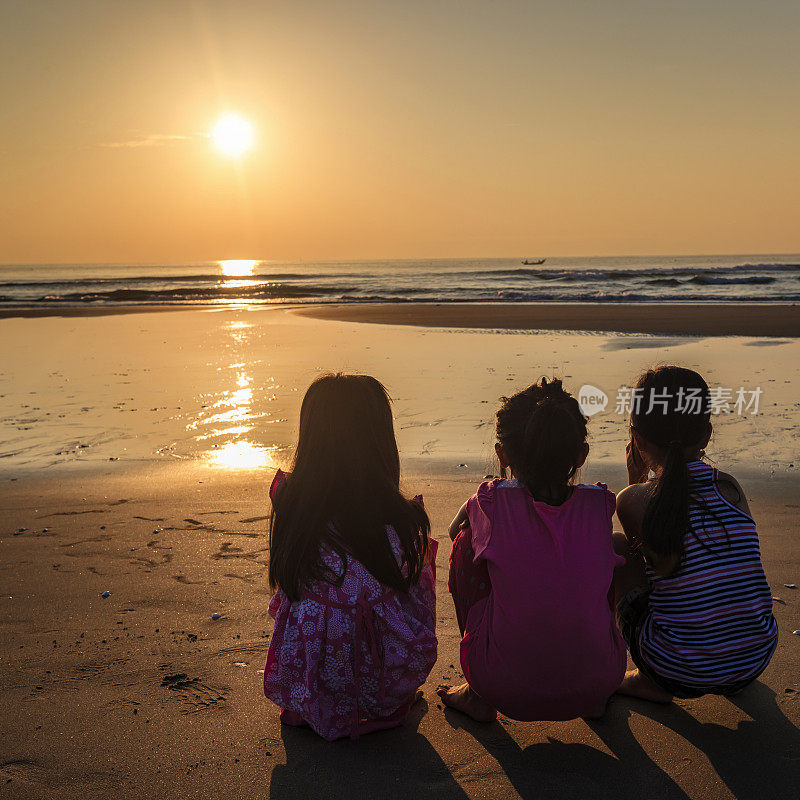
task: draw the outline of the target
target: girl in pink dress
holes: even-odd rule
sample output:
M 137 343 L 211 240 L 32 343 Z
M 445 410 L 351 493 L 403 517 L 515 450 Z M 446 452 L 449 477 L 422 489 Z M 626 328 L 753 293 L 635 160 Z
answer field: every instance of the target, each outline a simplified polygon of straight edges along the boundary
M 408 501 L 399 491 L 399 462 L 389 398 L 383 386 L 371 376 L 338 374 L 320 377 L 309 387 L 301 407 L 298 443 L 291 475 L 278 471 L 269 492 L 273 507 L 270 523 L 270 584 L 276 591 L 268 608 L 275 622 L 264 674 L 264 694 L 281 708 L 282 723 L 308 726 L 329 741 L 402 724 L 437 658 L 434 567 L 437 543 L 429 537 L 430 525 L 420 497 Z
M 625 561 L 614 552 L 611 521 L 615 506 L 615 496 L 603 486 L 573 485 L 573 478 L 588 456 L 586 421 L 575 399 L 563 389 L 560 380 L 542 381 L 504 401 L 497 415 L 497 454 L 503 475 L 510 468 L 514 479 L 484 482 L 462 508 L 451 526 L 452 549 L 449 582 L 462 635 L 461 664 L 467 683 L 457 687 L 442 685 L 437 690 L 444 703 L 482 721 L 495 720 L 497 710 L 516 720 L 563 720 L 583 716 L 599 716 L 624 677 L 627 651 L 612 614 L 614 569 Z

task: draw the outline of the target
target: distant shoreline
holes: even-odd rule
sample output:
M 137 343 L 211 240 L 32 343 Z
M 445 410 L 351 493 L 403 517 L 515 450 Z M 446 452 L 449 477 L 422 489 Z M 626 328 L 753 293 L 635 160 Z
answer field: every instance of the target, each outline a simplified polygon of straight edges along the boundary
M 800 337 L 800 305 L 740 303 L 722 304 L 693 304 L 632 303 L 628 304 L 570 303 L 472 304 L 405 303 L 401 304 L 357 304 L 323 305 L 295 308 L 293 313 L 319 319 L 364 323 L 486 329 L 595 331 L 666 335 Z
M 800 304 L 776 303 L 574 303 L 469 303 L 405 302 L 400 303 L 299 304 L 227 304 L 83 306 L 46 307 L 24 306 L 0 309 L 0 318 L 83 317 L 176 311 L 288 311 L 306 317 L 333 321 L 430 327 L 524 330 L 558 330 L 639 333 L 658 335 L 800 337 Z

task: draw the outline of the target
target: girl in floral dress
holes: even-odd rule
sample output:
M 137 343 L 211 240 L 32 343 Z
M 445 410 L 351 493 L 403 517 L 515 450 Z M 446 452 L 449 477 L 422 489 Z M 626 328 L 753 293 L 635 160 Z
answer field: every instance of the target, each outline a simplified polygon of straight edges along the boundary
M 276 591 L 268 609 L 276 621 L 264 673 L 264 694 L 281 708 L 281 722 L 292 725 L 307 725 L 328 740 L 402 725 L 436 660 L 435 561 L 437 543 L 429 537 L 430 527 L 420 496 L 408 501 L 399 490 L 399 460 L 388 394 L 377 380 L 369 376 L 336 374 L 317 378 L 307 391 L 301 407 L 298 445 L 291 474 L 279 470 L 270 489 L 273 511 L 270 523 L 270 584 Z

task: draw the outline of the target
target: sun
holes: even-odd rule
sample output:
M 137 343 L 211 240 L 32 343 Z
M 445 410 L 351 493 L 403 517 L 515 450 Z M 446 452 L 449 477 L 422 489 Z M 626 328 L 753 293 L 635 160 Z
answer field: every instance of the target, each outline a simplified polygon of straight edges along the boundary
M 251 122 L 237 114 L 231 113 L 226 113 L 218 119 L 213 128 L 210 135 L 216 148 L 223 154 L 232 157 L 241 157 L 253 148 L 255 140 L 255 131 Z

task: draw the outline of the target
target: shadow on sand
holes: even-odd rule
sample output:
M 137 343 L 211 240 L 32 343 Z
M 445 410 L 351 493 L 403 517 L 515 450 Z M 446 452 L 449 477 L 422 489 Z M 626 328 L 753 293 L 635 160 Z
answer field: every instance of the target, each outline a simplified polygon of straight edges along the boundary
M 427 738 L 418 732 L 419 723 L 428 710 L 428 703 L 423 699 L 414 706 L 404 726 L 386 731 L 366 735 L 355 742 L 344 740 L 328 743 L 307 728 L 282 727 L 281 734 L 286 755 L 286 764 L 276 766 L 272 772 L 269 797 L 277 798 L 297 797 L 306 800 L 349 797 L 356 798 L 407 797 L 417 800 L 466 800 L 466 795 Z
M 663 707 L 644 702 L 616 697 L 602 720 L 586 723 L 614 755 L 610 755 L 586 744 L 562 742 L 554 738 L 522 748 L 501 724 L 481 725 L 450 709 L 445 712 L 449 723 L 470 733 L 498 763 L 519 795 L 525 800 L 546 796 L 550 791 L 563 798 L 613 797 L 617 800 L 663 798 L 686 800 L 690 797 L 648 754 L 631 729 L 629 722 L 632 710 L 668 728 L 705 754 L 727 790 L 740 800 L 796 797 L 800 783 L 800 732 L 782 712 L 771 689 L 758 682 L 730 701 L 752 718 L 731 728 L 712 722 L 701 723 L 692 713 L 677 705 Z M 659 741 L 650 737 L 650 749 L 659 748 Z M 674 754 L 666 753 L 661 762 L 674 758 Z M 727 794 L 724 790 L 710 795 Z
M 616 696 L 602 720 L 585 722 L 611 753 L 588 744 L 554 738 L 521 747 L 501 723 L 484 725 L 448 708 L 443 712 L 450 727 L 468 732 L 494 759 L 522 800 L 552 796 L 563 798 L 613 797 L 617 800 L 685 800 L 699 796 L 734 796 L 740 800 L 795 800 L 800 782 L 800 731 L 782 712 L 774 691 L 758 681 L 736 698 L 715 700 L 714 709 L 723 710 L 718 704 L 731 702 L 749 717 L 731 727 L 715 722 L 700 722 L 697 709 L 688 710 L 676 704 L 666 707 Z M 417 731 L 428 706 L 424 700 L 415 706 L 404 727 L 363 737 L 357 742 L 342 740 L 330 745 L 308 729 L 283 726 L 281 732 L 287 763 L 273 768 L 269 796 L 302 798 L 399 797 L 465 800 L 467 796 L 428 739 Z M 692 782 L 690 756 L 694 748 L 705 754 L 717 776 L 711 786 L 701 785 L 685 791 L 656 760 L 682 776 L 682 783 Z M 633 712 L 683 737 L 689 747 L 679 753 L 664 750 L 670 744 L 656 730 L 638 739 L 629 723 Z M 479 788 L 495 797 L 491 784 Z M 456 754 L 452 763 L 465 762 Z M 787 702 L 800 702 L 798 695 Z
M 720 703 L 730 702 L 750 717 L 730 727 L 714 721 L 700 722 L 695 714 L 676 704 L 664 708 L 645 702 L 635 702 L 636 711 L 670 729 L 704 754 L 729 792 L 740 800 L 798 797 L 800 788 L 800 731 L 784 714 L 777 701 L 776 693 L 759 680 L 735 697 L 716 701 Z M 630 751 L 630 744 L 626 744 L 625 731 L 631 731 L 627 725 L 592 723 L 594 731 L 619 758 Z M 619 708 L 630 715 L 628 703 L 618 702 Z M 641 754 L 637 761 L 650 760 L 636 742 Z

